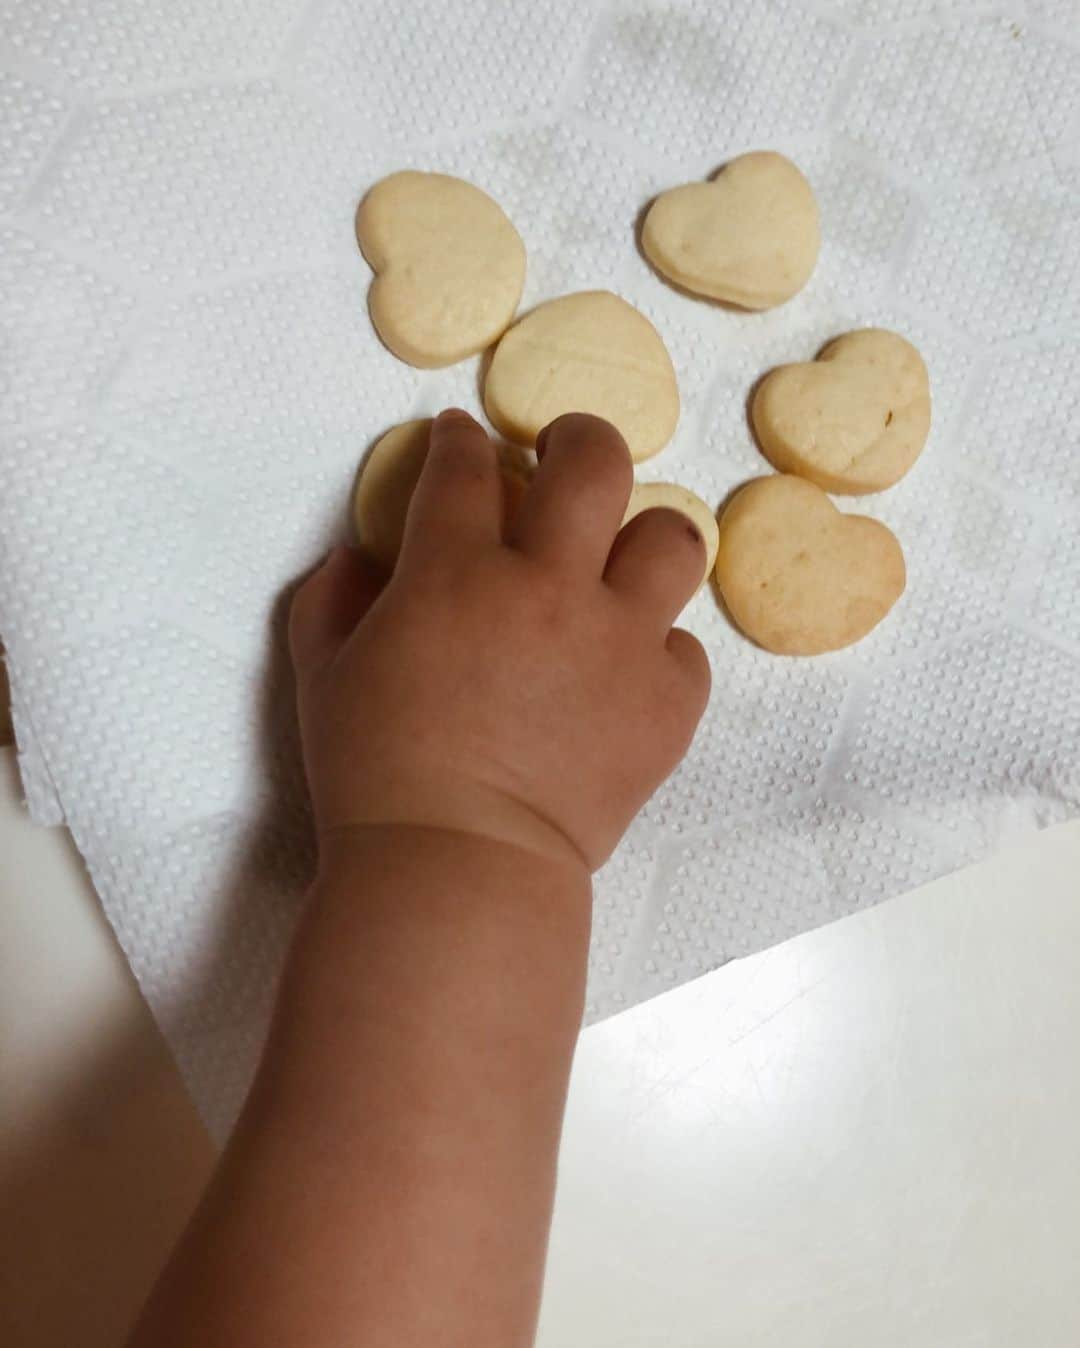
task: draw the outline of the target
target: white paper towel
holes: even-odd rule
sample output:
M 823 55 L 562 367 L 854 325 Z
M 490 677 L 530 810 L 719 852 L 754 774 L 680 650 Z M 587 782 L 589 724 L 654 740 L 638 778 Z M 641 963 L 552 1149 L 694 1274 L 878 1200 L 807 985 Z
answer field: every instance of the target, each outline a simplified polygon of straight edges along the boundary
M 69 823 L 135 971 L 210 1122 L 224 1129 L 245 1086 L 311 851 L 275 607 L 283 586 L 344 532 L 347 497 L 361 451 L 391 423 L 456 402 L 478 411 L 477 361 L 426 374 L 401 366 L 376 341 L 364 309 L 368 274 L 352 236 L 357 200 L 382 173 L 405 166 L 458 172 L 493 193 L 528 246 L 526 305 L 581 287 L 614 287 L 655 320 L 675 359 L 685 404 L 677 439 L 641 476 L 679 479 L 716 504 L 740 481 L 768 470 L 747 433 L 749 387 L 772 364 L 809 358 L 827 338 L 864 323 L 895 327 L 923 349 L 933 378 L 934 430 L 922 461 L 897 489 L 861 504 L 900 536 L 910 564 L 909 591 L 883 627 L 853 651 L 807 662 L 768 657 L 735 635 L 706 592 L 688 614 L 714 661 L 714 697 L 688 760 L 648 807 L 598 881 L 588 1014 L 598 1018 L 739 955 L 891 895 L 980 855 L 1005 829 L 1061 819 L 1080 805 L 1080 5 L 1052 0 L 1013 7 L 925 0 L 742 0 L 594 5 L 578 0 L 452 0 L 390 6 L 353 0 L 0 0 L 0 630 L 8 649 L 24 783 L 35 816 Z M 650 272 L 635 248 L 635 221 L 652 195 L 754 147 L 787 151 L 806 169 L 822 204 L 824 252 L 809 288 L 779 312 L 743 316 L 675 294 Z

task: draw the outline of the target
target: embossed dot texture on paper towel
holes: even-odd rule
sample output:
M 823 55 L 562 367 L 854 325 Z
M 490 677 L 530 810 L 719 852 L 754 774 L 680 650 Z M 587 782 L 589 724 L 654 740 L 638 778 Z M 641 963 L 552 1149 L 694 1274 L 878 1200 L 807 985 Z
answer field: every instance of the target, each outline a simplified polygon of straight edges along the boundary
M 69 821 L 118 936 L 208 1118 L 223 1131 L 250 1072 L 288 927 L 312 860 L 280 637 L 286 586 L 346 531 L 356 464 L 387 427 L 457 403 L 481 415 L 480 358 L 432 372 L 407 368 L 381 346 L 364 311 L 370 274 L 355 246 L 354 219 L 363 192 L 400 168 L 456 175 L 487 191 L 511 217 L 529 255 L 522 312 L 560 295 L 602 288 L 623 297 L 655 326 L 677 370 L 681 407 L 677 432 L 639 479 L 681 483 L 714 509 L 765 466 L 746 421 L 749 391 L 767 369 L 806 359 L 843 332 L 881 326 L 902 334 L 924 355 L 933 383 L 933 426 L 919 462 L 890 490 L 849 504 L 894 530 L 908 556 L 908 589 L 887 620 L 852 650 L 799 661 L 768 656 L 737 635 L 706 588 L 681 619 L 705 642 L 715 670 L 713 698 L 686 761 L 650 802 L 598 879 L 587 1015 L 604 1016 L 755 948 L 878 901 L 986 852 L 1002 818 L 1036 825 L 1080 809 L 1080 629 L 1075 519 L 1080 500 L 1080 56 L 1071 3 L 1033 0 L 1011 21 L 994 5 L 947 0 L 633 0 L 614 6 L 563 0 L 425 0 L 393 10 L 364 0 L 0 0 L 0 632 L 8 652 L 25 782 L 37 817 Z M 806 173 L 821 211 L 822 248 L 810 282 L 778 310 L 737 316 L 674 292 L 640 255 L 635 227 L 656 194 L 755 149 L 777 150 Z

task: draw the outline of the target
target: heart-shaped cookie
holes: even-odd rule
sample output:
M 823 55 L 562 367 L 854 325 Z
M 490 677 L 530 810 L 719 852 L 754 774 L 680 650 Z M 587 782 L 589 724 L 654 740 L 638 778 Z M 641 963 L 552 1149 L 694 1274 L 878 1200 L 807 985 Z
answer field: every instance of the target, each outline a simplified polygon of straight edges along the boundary
M 386 346 L 402 360 L 422 368 L 445 366 L 480 351 L 496 340 L 511 322 L 524 286 L 526 260 L 523 242 L 502 209 L 484 192 L 463 180 L 440 174 L 404 171 L 381 180 L 366 195 L 357 214 L 357 236 L 361 248 L 376 275 L 369 292 L 369 308 L 373 324 Z
M 731 616 L 745 634 L 764 649 L 780 654 L 812 655 L 842 648 L 867 635 L 885 616 L 905 589 L 906 573 L 902 547 L 887 526 L 867 517 L 842 514 L 818 487 L 798 477 L 783 475 L 758 478 L 739 490 L 721 515 L 715 578 Z
M 677 484 L 663 482 L 635 483 L 622 523 L 624 525 L 648 509 L 667 509 L 677 511 L 686 516 L 698 530 L 705 545 L 706 557 L 701 584 L 703 586 L 715 563 L 718 544 L 718 531 L 716 518 L 711 508 L 692 491 Z
M 587 412 L 607 419 L 622 433 L 636 462 L 658 453 L 673 435 L 679 416 L 678 386 L 671 359 L 656 329 L 636 308 L 609 291 L 574 293 L 539 305 L 507 331 L 496 348 L 485 382 L 484 399 L 489 418 L 501 432 L 516 443 L 532 445 L 541 429 L 564 412 Z
M 357 480 L 353 496 L 353 524 L 358 545 L 388 571 L 393 571 L 402 544 L 409 505 L 428 453 L 431 419 L 425 418 L 402 423 L 387 431 L 371 449 Z M 523 450 L 503 445 L 499 449 L 504 488 L 504 502 L 507 519 L 512 519 L 528 484 L 529 470 Z
M 654 267 L 665 277 L 689 291 L 753 310 L 767 309 L 790 299 L 807 283 L 816 263 L 820 246 L 819 210 L 810 184 L 794 163 L 778 153 L 760 150 L 734 158 L 711 181 L 686 184 L 660 194 L 650 207 L 642 227 L 641 246 Z
M 816 361 L 779 367 L 759 384 L 752 406 L 752 422 L 763 452 L 781 472 L 797 474 L 836 494 L 876 493 L 894 484 L 911 468 L 925 444 L 930 425 L 930 396 L 928 372 L 919 352 L 903 338 L 890 331 L 872 328 L 854 331 L 834 340 L 822 350 Z

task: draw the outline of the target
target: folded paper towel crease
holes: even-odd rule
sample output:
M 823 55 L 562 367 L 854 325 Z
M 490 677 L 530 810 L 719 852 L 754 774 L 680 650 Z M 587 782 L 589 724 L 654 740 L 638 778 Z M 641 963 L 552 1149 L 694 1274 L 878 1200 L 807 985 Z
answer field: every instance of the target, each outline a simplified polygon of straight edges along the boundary
M 767 467 L 749 436 L 745 400 L 755 380 L 776 364 L 809 359 L 828 339 L 859 325 L 894 327 L 920 348 L 931 371 L 935 422 L 925 455 L 896 489 L 853 506 L 885 520 L 907 550 L 909 590 L 886 623 L 854 650 L 807 662 L 769 657 L 735 634 L 706 590 L 685 616 L 713 659 L 714 696 L 688 759 L 644 811 L 598 880 L 587 1014 L 597 1019 L 770 943 L 881 900 L 984 854 L 1002 835 L 1080 812 L 1080 7 L 1067 2 L 1023 4 L 1008 22 L 980 7 L 867 0 L 690 0 L 686 3 L 426 0 L 394 9 L 344 0 L 190 0 L 182 20 L 166 0 L 0 0 L 0 612 L 26 796 L 36 818 L 69 824 L 125 951 L 209 1122 L 223 1133 L 244 1094 L 312 854 L 280 622 L 289 583 L 345 533 L 349 492 L 361 454 L 391 423 L 454 403 L 479 412 L 477 359 L 436 373 L 410 370 L 381 348 L 365 312 L 369 274 L 352 237 L 358 198 L 383 173 L 406 166 L 460 174 L 490 193 L 511 216 L 529 251 L 525 307 L 574 289 L 609 287 L 642 308 L 667 341 L 685 404 L 677 438 L 640 476 L 682 482 L 713 504 Z M 805 170 L 821 202 L 823 247 L 815 277 L 789 305 L 762 315 L 738 315 L 667 289 L 638 253 L 634 224 L 653 195 L 757 147 L 784 151 Z

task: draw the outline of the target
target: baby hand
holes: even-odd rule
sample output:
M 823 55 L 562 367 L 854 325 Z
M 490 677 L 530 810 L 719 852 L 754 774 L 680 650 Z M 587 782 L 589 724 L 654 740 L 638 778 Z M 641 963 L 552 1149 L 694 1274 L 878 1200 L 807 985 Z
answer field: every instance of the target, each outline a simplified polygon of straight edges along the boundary
M 705 546 L 686 517 L 666 510 L 648 510 L 619 531 L 632 484 L 632 463 L 624 442 L 612 425 L 583 413 L 562 416 L 545 429 L 537 445 L 540 465 L 513 519 L 507 522 L 496 447 L 465 412 L 451 410 L 434 419 L 426 464 L 411 503 L 402 550 L 393 575 L 385 585 L 358 553 L 340 548 L 297 590 L 290 617 L 290 642 L 296 671 L 304 758 L 323 849 L 367 826 L 394 823 L 469 832 L 596 869 L 612 851 L 632 818 L 684 755 L 709 696 L 708 660 L 696 638 L 671 625 L 701 580 Z

